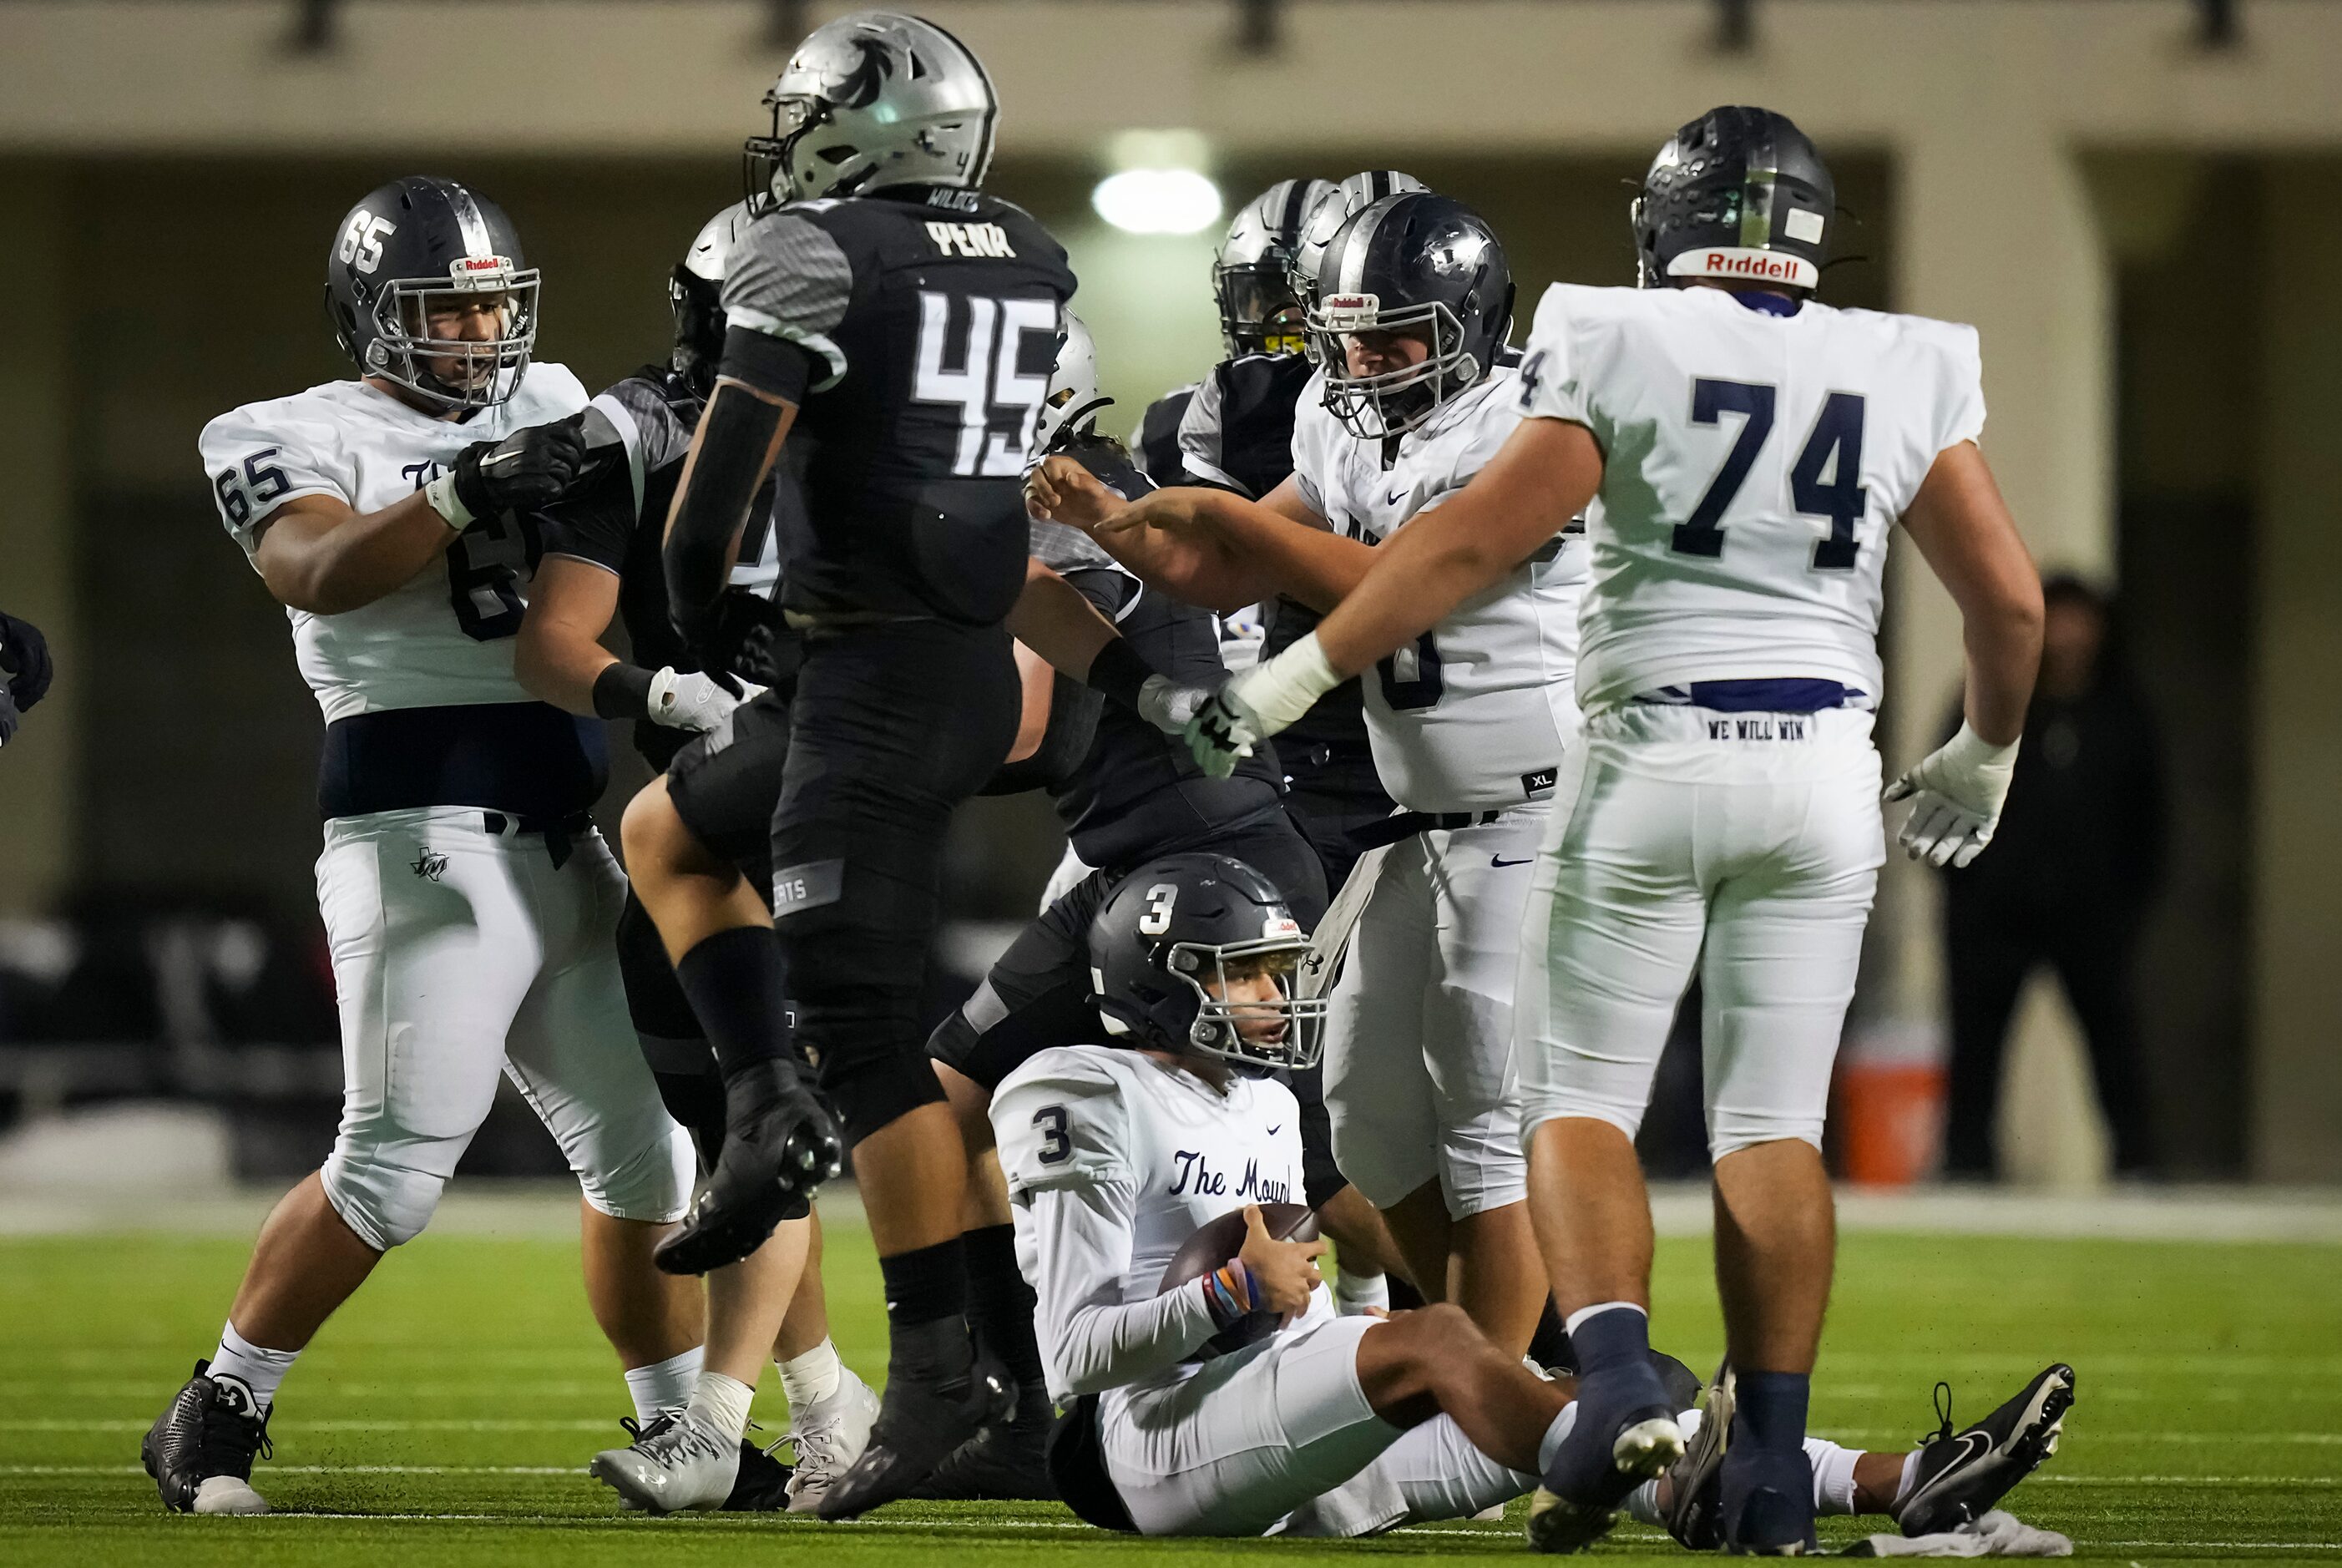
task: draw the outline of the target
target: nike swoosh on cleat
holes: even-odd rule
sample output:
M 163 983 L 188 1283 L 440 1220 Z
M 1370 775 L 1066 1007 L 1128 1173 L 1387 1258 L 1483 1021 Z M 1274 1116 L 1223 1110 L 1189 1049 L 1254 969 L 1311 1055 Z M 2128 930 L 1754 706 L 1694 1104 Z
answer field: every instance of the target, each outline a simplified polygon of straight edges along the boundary
M 1525 857 L 1517 859 L 1506 859 L 1499 855 L 1492 855 L 1490 864 L 1494 867 L 1509 867 L 1530 864 L 1534 857 Z

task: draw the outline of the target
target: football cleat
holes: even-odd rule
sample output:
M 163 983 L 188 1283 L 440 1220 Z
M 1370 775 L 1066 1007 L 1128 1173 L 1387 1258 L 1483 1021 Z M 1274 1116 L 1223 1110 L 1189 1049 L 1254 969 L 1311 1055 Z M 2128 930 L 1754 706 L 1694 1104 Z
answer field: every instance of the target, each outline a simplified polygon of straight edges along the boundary
M 738 1473 L 742 1443 L 686 1410 L 664 1414 L 634 1432 L 635 1440 L 628 1447 L 599 1452 L 589 1463 L 589 1473 L 618 1493 L 624 1504 L 656 1514 L 720 1507 L 732 1493 Z
M 1693 1551 L 1713 1551 L 1719 1543 L 1716 1513 L 1721 1467 L 1728 1448 L 1735 1405 L 1735 1377 L 1727 1361 L 1719 1370 L 1707 1393 L 1700 1424 L 1683 1454 L 1666 1473 L 1668 1496 L 1665 1514 L 1668 1533 L 1680 1544 Z
M 794 1473 L 792 1467 L 778 1461 L 771 1452 L 744 1438 L 740 1444 L 739 1463 L 734 1485 L 720 1508 L 725 1512 L 779 1512 L 787 1510 Z
M 254 1515 L 268 1513 L 268 1505 L 249 1482 L 255 1457 L 268 1457 L 273 1451 L 266 1430 L 270 1413 L 259 1410 L 250 1389 L 239 1379 L 229 1375 L 211 1376 L 207 1361 L 198 1360 L 189 1379 L 150 1428 L 140 1445 L 143 1467 L 155 1481 L 162 1502 L 172 1511 L 211 1514 Z
M 1578 1552 L 1609 1532 L 1617 1508 L 1638 1483 L 1661 1474 L 1684 1453 L 1686 1444 L 1657 1367 L 1646 1363 L 1624 1365 L 1579 1379 L 1576 1423 L 1556 1451 L 1532 1501 L 1526 1528 L 1528 1544 L 1536 1551 L 1561 1553 Z
M 976 1355 L 964 1318 L 955 1315 L 931 1323 L 894 1328 L 887 1388 L 865 1452 L 846 1474 L 830 1487 L 814 1511 L 825 1520 L 853 1518 L 908 1495 L 948 1456 L 986 1427 L 1006 1422 L 1014 1414 L 1015 1389 L 995 1362 Z
M 946 1457 L 914 1494 L 925 1500 L 1057 1501 L 1060 1493 L 1046 1467 L 1046 1443 L 1055 1412 L 1046 1392 L 1038 1385 L 1023 1385 L 1017 1390 L 1016 1413 L 1008 1421 L 985 1429 Z
M 796 1465 L 786 1505 L 790 1512 L 813 1513 L 864 1453 L 881 1407 L 877 1394 L 849 1368 L 841 1365 L 839 1386 L 826 1399 L 792 1409 L 789 1439 L 795 1447 Z
M 2063 1421 L 2075 1401 L 2076 1374 L 2072 1366 L 2056 1363 L 2037 1374 L 2024 1388 L 1977 1423 L 1956 1433 L 1951 1419 L 1951 1392 L 1948 1383 L 1937 1383 L 1935 1400 L 1940 1429 L 1923 1442 L 1911 1490 L 1894 1510 L 1897 1523 L 1907 1537 L 1950 1531 L 1978 1519 L 2057 1450 Z
M 682 1224 L 659 1243 L 653 1255 L 658 1268 L 673 1274 L 696 1274 L 743 1260 L 764 1243 L 783 1219 L 804 1213 L 806 1199 L 841 1169 L 845 1153 L 835 1123 L 786 1062 L 756 1064 L 727 1078 L 726 1136 L 716 1169 Z
M 1745 1443 L 1728 1448 L 1718 1466 L 1716 1524 L 1721 1551 L 1733 1555 L 1797 1556 L 1810 1553 L 1816 1548 L 1814 1481 L 1811 1461 L 1802 1446 L 1787 1449 L 1761 1447 Z

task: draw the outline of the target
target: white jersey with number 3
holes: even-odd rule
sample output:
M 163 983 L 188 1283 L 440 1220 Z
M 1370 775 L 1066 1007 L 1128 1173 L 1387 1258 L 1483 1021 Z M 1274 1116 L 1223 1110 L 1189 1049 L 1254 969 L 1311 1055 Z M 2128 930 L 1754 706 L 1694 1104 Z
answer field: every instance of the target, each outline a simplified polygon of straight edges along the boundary
M 586 392 L 568 368 L 542 362 L 529 365 L 511 398 L 460 422 L 434 419 L 360 380 L 332 382 L 287 397 L 245 405 L 210 421 L 200 436 L 200 450 L 222 522 L 249 554 L 256 549 L 260 524 L 287 501 L 311 494 L 331 495 L 363 514 L 388 507 L 449 470 L 465 446 L 571 415 L 586 406 Z M 532 701 L 513 675 L 513 638 L 518 630 L 535 550 L 506 517 L 479 519 L 415 578 L 373 604 L 326 616 L 288 607 L 300 671 L 316 695 L 328 723 L 368 711 Z
M 1412 811 L 1444 813 L 1516 807 L 1546 795 L 1577 718 L 1570 689 L 1586 560 L 1585 541 L 1575 532 L 1564 535 L 1458 607 L 1415 644 L 1381 661 L 1361 677 L 1369 740 L 1381 782 L 1394 800 Z M 1499 366 L 1481 384 L 1456 396 L 1422 427 L 1401 437 L 1386 462 L 1385 442 L 1361 438 L 1342 426 L 1322 404 L 1323 377 L 1313 378 L 1298 403 L 1293 442 L 1294 474 L 1302 499 L 1338 534 L 1378 544 L 1462 489 L 1504 444 L 1520 420 L 1513 369 Z
M 1576 666 L 1579 704 L 1589 714 L 1666 687 L 1697 681 L 1804 677 L 1830 679 L 1875 696 L 1882 680 L 1877 641 L 1887 538 L 1941 451 L 1978 437 L 1985 418 L 1976 329 L 1915 316 L 1833 308 L 1810 301 L 1783 316 L 1718 289 L 1639 290 L 1555 285 L 1539 304 L 1520 378 L 1519 411 L 1586 425 L 1606 456 L 1600 495 L 1587 520 L 1593 557 Z

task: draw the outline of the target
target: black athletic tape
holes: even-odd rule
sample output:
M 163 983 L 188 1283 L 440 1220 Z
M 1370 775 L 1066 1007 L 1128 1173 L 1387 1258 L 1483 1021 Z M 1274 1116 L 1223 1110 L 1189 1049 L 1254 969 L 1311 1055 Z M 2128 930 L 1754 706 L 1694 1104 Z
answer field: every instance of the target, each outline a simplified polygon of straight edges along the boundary
M 605 719 L 642 719 L 649 716 L 653 672 L 620 660 L 606 666 L 596 677 L 592 688 L 592 701 L 596 715 Z
M 794 404 L 801 404 L 816 371 L 815 362 L 809 352 L 795 342 L 763 332 L 734 326 L 727 330 L 718 373 Z
M 747 514 L 760 484 L 765 458 L 783 414 L 782 405 L 766 401 L 743 386 L 719 382 L 704 415 L 688 483 L 665 546 L 664 563 L 673 618 L 678 631 L 693 643 L 726 584 L 726 557 L 732 539 Z

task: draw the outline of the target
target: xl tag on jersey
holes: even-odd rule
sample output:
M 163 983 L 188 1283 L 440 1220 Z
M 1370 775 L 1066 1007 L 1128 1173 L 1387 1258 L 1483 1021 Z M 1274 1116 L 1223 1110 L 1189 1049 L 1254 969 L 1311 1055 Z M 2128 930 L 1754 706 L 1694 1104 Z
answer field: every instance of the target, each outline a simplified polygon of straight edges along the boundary
M 987 223 L 971 224 L 928 222 L 924 226 L 941 252 L 976 259 L 1013 258 L 1016 253 L 1001 225 Z

